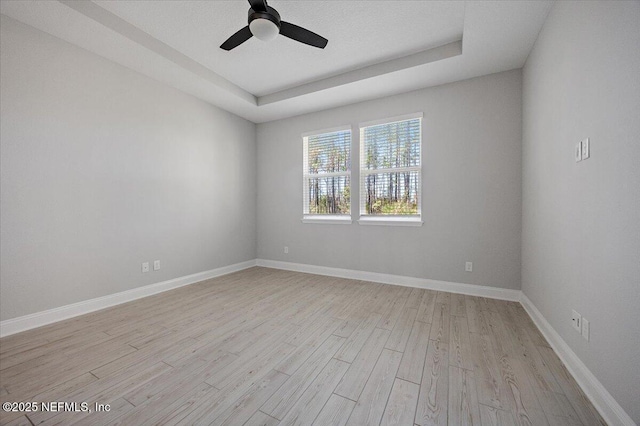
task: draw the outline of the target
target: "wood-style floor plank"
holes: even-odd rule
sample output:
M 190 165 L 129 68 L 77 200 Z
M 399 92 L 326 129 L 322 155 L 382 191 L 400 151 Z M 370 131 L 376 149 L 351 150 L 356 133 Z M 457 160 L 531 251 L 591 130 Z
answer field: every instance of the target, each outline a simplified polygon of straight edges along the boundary
M 515 424 L 515 421 L 511 412 L 497 409 L 495 408 L 480 404 L 481 426 L 510 426 Z
M 443 426 L 471 424 L 484 425 L 604 425 L 604 422 L 522 307 L 514 302 L 256 267 L 152 296 L 0 339 L 0 402 L 61 401 L 110 404 L 110 412 L 78 413 L 72 411 L 0 412 L 0 424 L 85 425 L 310 425 L 394 425 Z
M 449 371 L 448 350 L 448 345 L 439 341 L 430 340 L 424 366 L 416 415 L 415 424 L 422 426 L 447 426 L 448 420 L 448 392 L 449 384 L 448 375 Z
M 285 374 L 272 369 L 258 384 L 253 386 L 231 406 L 221 413 L 214 421 L 208 424 L 213 426 L 234 425 L 241 425 L 245 423 L 261 405 L 262 405 L 290 378 Z
M 276 370 L 280 371 L 286 374 L 291 375 L 304 365 L 313 353 L 326 342 L 335 330 L 339 321 L 329 318 L 322 326 L 316 329 L 308 336 L 306 340 L 302 340 L 295 351 L 288 357 L 276 366 Z M 340 347 L 344 342 L 345 338 L 337 338 L 341 342 Z M 336 341 L 336 339 L 331 339 L 331 341 Z
M 311 425 L 331 396 L 333 391 L 344 375 L 348 368 L 349 364 L 335 359 L 332 359 L 309 387 L 305 391 L 297 402 L 282 419 L 280 425 Z
M 398 378 L 418 384 L 420 383 L 423 368 L 429 340 L 428 338 L 430 329 L 429 324 L 416 321 L 411 332 L 397 375 Z
M 422 296 L 421 302 L 418 308 L 417 321 L 425 322 L 430 324 L 432 323 L 434 314 L 436 301 L 438 292 L 433 291 L 429 290 L 425 290 Z
M 533 424 L 537 423 L 546 424 L 545 418 L 537 398 L 533 389 L 530 384 L 530 379 L 518 359 L 513 344 L 509 339 L 509 335 L 503 322 L 498 312 L 492 311 L 487 311 L 487 317 L 492 333 L 489 337 L 492 343 L 496 357 L 499 363 L 503 382 L 509 389 L 512 402 L 514 416 L 516 420 L 517 424 Z
M 391 426 L 412 425 L 415 415 L 419 391 L 419 387 L 417 384 L 400 379 L 396 379 L 393 386 L 389 399 L 380 424 L 382 426 Z
M 404 311 L 395 326 L 389 338 L 385 347 L 392 350 L 403 352 L 405 348 L 415 321 L 417 314 L 417 309 L 411 308 L 404 309 Z
M 589 401 L 578 385 L 552 349 L 547 346 L 537 346 L 538 350 L 551 370 L 567 398 L 570 402 L 572 407 L 576 412 L 580 418 L 583 424 L 588 425 L 607 425 L 606 424 L 593 405 Z
M 423 294 L 427 291 L 419 288 L 412 288 L 405 306 L 406 309 L 415 309 L 417 310 L 420 306 Z
M 465 426 L 477 425 L 480 424 L 480 414 L 476 391 L 475 381 L 473 372 L 458 367 L 450 366 L 449 371 L 449 402 L 448 407 L 449 423 L 454 425 Z
M 129 369 L 119 374 L 108 377 L 89 383 L 87 386 L 80 388 L 73 392 L 61 396 L 60 401 L 65 401 L 110 403 L 112 401 L 122 396 L 127 392 L 143 387 L 146 383 L 164 374 L 172 371 L 171 367 L 162 363 L 158 363 L 148 368 L 139 370 Z M 57 412 L 41 410 L 27 415 L 36 424 L 46 423 L 51 420 L 53 424 L 61 424 L 72 420 L 82 416 L 82 413 L 66 412 Z
M 395 287 L 401 289 L 395 293 L 398 293 L 394 301 L 389 306 L 384 313 L 382 317 L 377 327 L 388 330 L 393 330 L 395 325 L 405 308 L 404 308 L 411 290 L 411 289 L 404 287 Z
M 492 341 L 489 336 L 476 333 L 470 333 L 470 337 L 474 363 L 474 369 L 478 399 L 480 403 L 497 409 L 506 410 L 511 410 L 515 408 L 511 391 L 507 385 L 502 379 L 502 372 L 498 358 L 495 353 Z
M 344 426 L 346 423 L 356 403 L 349 399 L 333 394 L 329 399 L 317 417 L 313 424 L 315 426 Z
M 261 411 L 256 411 L 253 415 L 243 426 L 276 426 L 279 424 L 279 420 L 269 416 Z
M 172 392 L 163 392 L 159 393 L 140 406 L 130 410 L 116 420 L 110 419 L 110 424 L 123 426 L 135 424 L 160 424 L 168 421 L 172 421 L 183 416 L 192 405 L 200 398 L 220 392 L 205 383 L 199 382 L 186 382 Z
M 465 296 L 465 304 L 469 330 L 470 333 L 488 334 L 489 332 L 488 326 L 486 321 L 482 310 L 480 309 L 479 298 L 474 296 Z
M 383 350 L 369 379 L 360 395 L 348 421 L 348 425 L 353 426 L 377 426 L 380 422 L 400 364 L 402 355 L 401 353 L 386 349 Z
M 467 316 L 466 311 L 466 307 L 465 296 L 461 294 L 451 294 L 451 315 L 456 316 L 465 317 Z
M 380 320 L 382 315 L 374 312 L 369 315 L 356 329 L 347 339 L 339 352 L 335 358 L 349 363 L 353 362 L 360 350 L 364 345 Z
M 449 304 L 440 303 L 435 306 L 432 324 L 431 325 L 430 336 L 429 338 L 433 340 L 438 340 L 448 344 L 449 338 L 450 313 L 450 309 Z
M 452 314 L 450 324 L 450 338 L 449 359 L 450 365 L 471 370 L 474 368 L 473 362 L 472 351 L 466 317 L 454 316 Z
M 345 375 L 335 390 L 335 393 L 342 396 L 356 401 L 358 398 L 371 374 L 389 336 L 390 331 L 382 329 L 375 329 L 355 360 L 351 364 Z
M 3 423 L 3 425 L 10 426 L 32 426 L 32 423 L 28 420 L 26 416 L 22 415 L 20 415 L 20 416 L 7 423 Z
M 306 362 L 291 375 L 284 385 L 279 388 L 261 408 L 261 411 L 275 418 L 282 418 L 297 401 L 304 392 L 331 359 L 346 339 L 335 336 L 330 336 L 309 358 Z

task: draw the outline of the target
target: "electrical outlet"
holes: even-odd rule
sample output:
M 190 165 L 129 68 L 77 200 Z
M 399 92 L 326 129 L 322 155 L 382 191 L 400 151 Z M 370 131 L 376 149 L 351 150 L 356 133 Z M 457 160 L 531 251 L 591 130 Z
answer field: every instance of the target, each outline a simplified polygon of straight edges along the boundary
M 284 249 L 284 253 L 287 254 L 289 253 L 289 249 L 288 246 L 285 246 Z
M 590 156 L 590 147 L 589 138 L 588 138 L 581 140 L 581 159 L 584 160 L 588 159 Z
M 468 272 L 472 272 L 473 268 L 473 263 L 471 262 L 466 262 L 465 265 L 465 271 Z
M 574 310 L 572 310 L 572 327 L 579 333 L 581 333 L 581 328 L 582 318 L 580 314 Z
M 582 336 L 585 340 L 589 341 L 589 337 L 590 325 L 589 321 L 585 318 L 582 318 Z
M 155 260 L 153 264 L 153 270 L 155 271 L 160 270 L 160 260 Z
M 142 273 L 146 273 L 149 272 L 149 262 L 146 262 L 142 263 Z
M 576 163 L 577 162 L 580 162 L 582 159 L 582 142 L 580 141 L 576 143 L 575 148 L 574 154 Z

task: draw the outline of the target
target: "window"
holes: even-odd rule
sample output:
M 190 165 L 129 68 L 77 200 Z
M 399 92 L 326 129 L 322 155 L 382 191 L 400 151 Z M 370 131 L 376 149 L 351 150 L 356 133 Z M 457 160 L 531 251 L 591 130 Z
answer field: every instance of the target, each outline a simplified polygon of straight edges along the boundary
M 381 122 L 361 124 L 360 129 L 360 204 L 361 224 L 387 224 L 396 223 L 402 225 L 421 225 L 421 134 L 422 114 L 385 120 Z
M 347 127 L 319 133 L 303 135 L 303 222 L 312 223 L 351 223 L 350 181 L 351 159 L 351 128 Z

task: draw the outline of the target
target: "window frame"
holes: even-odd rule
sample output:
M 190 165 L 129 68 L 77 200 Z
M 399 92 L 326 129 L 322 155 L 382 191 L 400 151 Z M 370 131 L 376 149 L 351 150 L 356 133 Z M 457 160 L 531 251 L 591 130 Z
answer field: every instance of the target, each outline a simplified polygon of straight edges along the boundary
M 353 199 L 352 194 L 353 183 L 352 179 L 353 151 L 353 129 L 350 124 L 341 126 L 301 133 L 303 141 L 303 192 L 302 196 L 303 200 L 303 211 L 302 223 L 311 224 L 352 224 L 352 204 Z M 333 133 L 344 132 L 348 131 L 350 136 L 349 151 L 349 169 L 345 172 L 337 172 L 312 174 L 308 173 L 309 168 L 308 157 L 308 139 L 309 137 Z M 347 176 L 349 180 L 350 195 L 349 202 L 349 212 L 346 214 L 312 214 L 308 213 L 309 203 L 309 193 L 308 191 L 309 179 L 315 177 L 331 177 L 334 176 Z
M 423 130 L 424 114 L 421 112 L 403 115 L 359 123 L 359 145 L 360 150 L 359 161 L 359 217 L 358 224 L 363 225 L 404 226 L 421 226 L 425 223 L 422 220 L 422 183 L 423 169 L 422 171 L 424 146 L 423 141 Z M 365 159 L 365 143 L 364 132 L 365 128 L 379 125 L 390 124 L 416 119 L 420 119 L 420 130 L 419 141 L 420 145 L 419 166 L 411 166 L 394 168 L 374 169 L 369 170 L 364 167 Z M 418 215 L 372 215 L 366 213 L 365 182 L 366 176 L 373 174 L 400 172 L 409 172 L 412 171 L 418 171 L 418 201 L 417 205 Z

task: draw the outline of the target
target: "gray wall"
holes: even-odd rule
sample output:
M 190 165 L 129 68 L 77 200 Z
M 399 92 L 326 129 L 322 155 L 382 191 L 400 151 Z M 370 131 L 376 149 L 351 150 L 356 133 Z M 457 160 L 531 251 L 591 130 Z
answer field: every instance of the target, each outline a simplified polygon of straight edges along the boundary
M 109 61 L 3 16 L 1 24 L 1 135 L 1 316 L 3 320 L 255 258 L 255 125 Z M 162 270 L 141 274 L 141 262 L 161 259 Z
M 635 421 L 640 423 L 639 389 L 640 377 L 640 44 L 640 2 L 557 2 L 551 12 L 524 69 L 523 86 L 523 212 L 522 289 L 550 323 Z M 575 309 L 591 322 L 591 340 L 587 342 L 571 328 L 571 309 Z M 591 159 L 578 163 L 574 163 L 573 144 L 586 137 L 591 140 Z
M 521 200 L 521 71 L 515 70 L 497 74 L 259 125 L 257 129 L 258 161 L 258 258 L 343 268 L 516 289 L 520 288 Z M 351 124 L 354 128 L 352 156 L 352 200 L 358 200 L 358 175 L 359 141 L 357 123 L 423 111 L 423 227 L 362 226 L 357 224 L 358 206 L 352 201 L 353 225 L 302 224 L 302 132 Z M 471 274 L 464 271 L 465 261 L 474 261 L 474 270 Z M 289 246 L 289 255 L 283 253 L 283 246 Z

